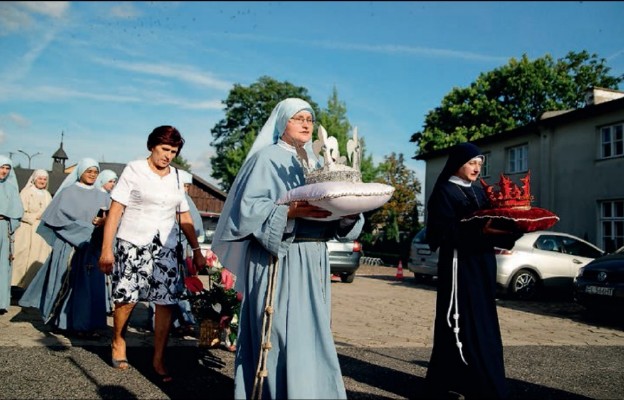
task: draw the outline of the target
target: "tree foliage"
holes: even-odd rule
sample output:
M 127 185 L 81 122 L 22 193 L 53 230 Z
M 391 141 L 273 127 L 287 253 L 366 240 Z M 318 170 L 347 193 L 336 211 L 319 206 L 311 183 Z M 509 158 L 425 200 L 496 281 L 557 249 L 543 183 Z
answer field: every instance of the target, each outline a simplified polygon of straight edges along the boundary
M 178 155 L 172 160 L 179 168 L 188 172 L 191 172 L 191 166 L 189 162 L 184 158 L 180 155 Z
M 461 142 L 477 139 L 505 131 L 537 121 L 543 112 L 578 108 L 584 105 L 585 94 L 589 87 L 599 87 L 617 89 L 619 83 L 624 79 L 624 75 L 618 77 L 609 75 L 610 68 L 605 65 L 606 59 L 599 59 L 596 55 L 583 51 L 579 53 L 569 52 L 565 57 L 554 61 L 550 54 L 530 62 L 525 53 L 519 61 L 512 57 L 507 65 L 479 75 L 476 81 L 466 88 L 455 88 L 443 98 L 441 105 L 426 114 L 423 130 L 412 135 L 410 141 L 418 145 L 417 155 L 448 147 Z
M 311 99 L 306 88 L 293 85 L 287 81 L 279 82 L 270 77 L 263 76 L 256 82 L 247 87 L 239 84 L 235 84 L 224 103 L 225 107 L 225 118 L 219 121 L 211 130 L 213 140 L 211 144 L 216 149 L 216 155 L 211 160 L 213 170 L 211 176 L 220 181 L 220 185 L 223 190 L 228 191 L 257 135 L 273 109 L 278 102 L 288 97 L 297 97 L 307 101 L 318 115 L 318 106 Z
M 415 172 L 405 166 L 403 153 L 397 156 L 394 152 L 389 155 L 384 157 L 384 161 L 378 165 L 379 175 L 376 182 L 387 184 L 393 186 L 395 190 L 391 199 L 382 207 L 371 215 L 369 220 L 372 227 L 379 226 L 383 226 L 385 239 L 391 239 L 399 242 L 401 231 L 410 235 L 419 229 L 418 215 L 419 209 L 422 205 L 417 197 L 421 192 L 421 182 L 415 177 Z

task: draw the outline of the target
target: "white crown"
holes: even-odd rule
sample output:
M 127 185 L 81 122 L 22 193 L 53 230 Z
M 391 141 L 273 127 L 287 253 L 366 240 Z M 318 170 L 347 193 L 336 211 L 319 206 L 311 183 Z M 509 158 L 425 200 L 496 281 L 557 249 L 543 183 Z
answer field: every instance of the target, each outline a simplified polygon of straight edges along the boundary
M 353 128 L 352 138 L 347 141 L 347 153 L 351 166 L 346 165 L 347 157 L 339 155 L 339 150 L 338 143 L 335 137 L 329 136 L 324 128 L 319 125 L 318 132 L 319 139 L 312 143 L 313 151 L 317 158 L 322 158 L 323 162 L 321 168 L 316 168 L 310 163 L 304 150 L 298 151 L 299 158 L 303 166 L 306 184 L 310 184 L 324 182 L 351 182 L 358 183 L 362 182 L 360 168 L 362 148 L 357 136 L 357 128 Z

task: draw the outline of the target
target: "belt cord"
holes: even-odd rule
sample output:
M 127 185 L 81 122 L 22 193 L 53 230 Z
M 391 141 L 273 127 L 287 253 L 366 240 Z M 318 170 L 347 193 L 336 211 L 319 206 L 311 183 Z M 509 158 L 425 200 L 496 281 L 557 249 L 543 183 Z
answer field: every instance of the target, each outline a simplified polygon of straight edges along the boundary
M 459 323 L 458 300 L 458 262 L 457 251 L 455 248 L 454 250 L 452 266 L 452 282 L 451 297 L 449 307 L 447 314 L 447 322 L 450 328 L 452 325 L 450 321 L 451 311 L 454 308 L 453 318 L 455 327 L 453 329 L 454 335 L 455 333 L 456 343 L 462 360 L 464 364 L 468 365 L 464 357 L 462 350 L 463 345 L 459 338 L 459 330 L 460 332 Z
M 268 376 L 268 371 L 266 366 L 268 358 L 268 353 L 272 346 L 270 340 L 272 325 L 272 319 L 274 310 L 273 305 L 275 294 L 275 289 L 277 278 L 278 260 L 272 255 L 269 267 L 269 278 L 265 300 L 265 311 L 262 323 L 262 333 L 260 355 L 257 367 L 252 394 L 252 399 L 261 399 L 264 379 Z

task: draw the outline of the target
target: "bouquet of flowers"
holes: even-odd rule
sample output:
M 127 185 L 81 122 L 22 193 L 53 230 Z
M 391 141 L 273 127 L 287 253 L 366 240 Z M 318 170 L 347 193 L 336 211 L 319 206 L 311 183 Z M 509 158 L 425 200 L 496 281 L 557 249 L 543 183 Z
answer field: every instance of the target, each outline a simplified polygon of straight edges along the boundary
M 209 249 L 206 255 L 208 278 L 208 286 L 205 288 L 201 280 L 192 273 L 192 265 L 190 269 L 191 275 L 185 279 L 186 293 L 183 297 L 189 300 L 193 314 L 200 325 L 200 345 L 205 344 L 213 348 L 221 342 L 227 350 L 235 351 L 238 326 L 238 318 L 240 310 L 242 295 L 234 290 L 235 276 L 220 263 L 216 255 Z M 210 343 L 201 343 L 205 341 Z

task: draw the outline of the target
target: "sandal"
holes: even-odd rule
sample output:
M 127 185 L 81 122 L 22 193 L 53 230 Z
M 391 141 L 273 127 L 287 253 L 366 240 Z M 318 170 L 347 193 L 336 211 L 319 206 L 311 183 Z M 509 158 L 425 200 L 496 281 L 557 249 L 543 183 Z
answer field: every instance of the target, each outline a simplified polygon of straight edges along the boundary
M 113 358 L 111 360 L 113 368 L 121 370 L 126 370 L 130 368 L 130 365 L 127 359 L 123 359 L 117 360 Z
M 111 345 L 111 363 L 113 367 L 113 368 L 121 370 L 126 370 L 130 368 L 130 364 L 126 358 L 120 359 L 115 359 L 113 355 L 112 354 L 112 343 Z
M 163 374 L 161 374 L 155 371 L 153 371 L 153 373 L 155 377 L 160 383 L 167 384 L 173 382 L 173 377 L 167 373 Z
M 88 340 L 97 340 L 99 339 L 103 336 L 97 332 L 93 331 L 76 331 L 75 334 L 78 338 Z

